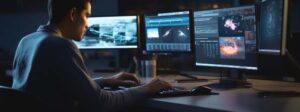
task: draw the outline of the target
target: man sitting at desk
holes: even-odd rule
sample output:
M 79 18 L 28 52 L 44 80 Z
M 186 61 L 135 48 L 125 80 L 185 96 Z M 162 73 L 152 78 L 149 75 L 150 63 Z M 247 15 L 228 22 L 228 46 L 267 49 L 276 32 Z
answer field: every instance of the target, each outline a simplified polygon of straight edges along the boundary
M 97 80 L 93 80 L 89 75 L 79 50 L 71 40 L 79 41 L 83 38 L 83 34 L 87 29 L 87 19 L 91 14 L 91 0 L 49 0 L 48 4 L 49 18 L 48 25 L 40 26 L 37 31 L 26 36 L 21 40 L 16 51 L 13 68 L 13 88 L 27 92 L 37 97 L 37 98 L 45 107 L 49 112 L 76 112 L 80 111 L 85 112 L 98 112 L 109 111 L 132 105 L 137 102 L 142 101 L 150 95 L 160 91 L 160 90 L 170 88 L 170 84 L 159 79 L 155 79 L 144 85 L 131 88 L 127 90 L 113 91 L 108 91 L 104 90 L 99 86 L 116 85 L 138 85 L 138 79 L 131 74 L 125 73 L 120 73 L 114 76 Z

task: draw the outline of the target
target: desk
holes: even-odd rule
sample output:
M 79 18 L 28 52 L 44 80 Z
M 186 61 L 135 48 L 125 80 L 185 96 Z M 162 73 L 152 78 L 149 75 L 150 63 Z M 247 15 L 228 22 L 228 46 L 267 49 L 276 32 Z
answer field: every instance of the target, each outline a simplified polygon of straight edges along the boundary
M 220 95 L 214 95 L 192 96 L 177 97 L 159 98 L 155 98 L 149 99 L 146 103 L 146 108 L 157 110 L 164 112 L 199 112 L 224 111 L 247 112 L 300 112 L 300 97 L 279 97 L 261 98 L 256 94 L 260 91 L 295 91 L 300 92 L 300 84 L 291 82 L 271 81 L 264 80 L 248 79 L 247 81 L 252 84 L 252 88 L 239 88 L 223 90 L 221 89 L 213 89 L 214 92 L 218 92 Z M 196 86 L 205 85 L 218 82 L 218 77 L 210 77 L 198 76 L 198 78 L 205 78 L 211 80 L 207 82 L 185 83 L 176 83 L 173 81 L 174 79 L 183 78 L 183 77 L 176 75 L 171 76 L 159 76 L 162 78 L 170 82 L 176 86 L 181 86 L 189 89 Z
M 260 91 L 295 91 L 300 92 L 300 84 L 298 83 L 285 82 L 275 81 L 267 81 L 263 80 L 247 79 L 252 84 L 252 88 L 239 88 L 227 90 L 215 89 L 212 90 L 219 93 L 219 95 L 214 95 L 192 96 L 179 97 L 159 98 L 151 99 L 147 102 L 147 106 L 151 108 L 160 109 L 165 111 L 176 112 L 195 112 L 224 111 L 247 112 L 300 112 L 300 97 L 285 97 L 261 98 L 256 94 Z M 214 83 L 218 80 L 213 80 L 208 82 L 202 83 L 194 83 L 194 85 L 205 85 L 210 82 Z M 179 85 L 188 86 L 192 85 L 191 84 L 177 84 Z M 165 78 L 169 81 L 171 79 Z

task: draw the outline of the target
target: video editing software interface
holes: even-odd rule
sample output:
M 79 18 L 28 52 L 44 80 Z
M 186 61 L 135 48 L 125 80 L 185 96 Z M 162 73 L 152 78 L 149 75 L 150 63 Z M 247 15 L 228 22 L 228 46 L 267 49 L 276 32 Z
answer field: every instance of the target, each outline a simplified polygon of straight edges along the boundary
M 80 49 L 110 49 L 119 48 L 123 49 L 132 48 L 137 48 L 138 39 L 137 36 L 138 27 L 137 24 L 137 16 L 113 16 L 111 17 L 92 17 L 88 18 L 88 28 L 85 34 L 83 39 L 79 42 L 75 41 L 75 43 L 78 47 Z
M 246 69 L 253 70 L 257 70 L 257 55 L 256 25 L 255 6 L 243 6 L 245 7 L 240 7 L 221 9 L 201 11 L 195 11 L 194 14 L 195 44 L 196 66 L 220 67 L 227 68 Z
M 260 18 L 261 22 L 260 46 L 259 51 L 261 52 L 274 53 L 279 54 L 281 49 L 282 35 L 283 31 L 282 26 L 283 28 L 283 9 L 284 5 L 283 4 L 283 0 L 267 0 L 261 4 L 261 14 Z
M 153 16 L 145 15 L 146 45 L 146 51 L 151 52 L 189 52 L 191 51 L 191 47 L 190 20 L 189 11 L 183 11 L 181 12 L 160 13 L 158 14 Z

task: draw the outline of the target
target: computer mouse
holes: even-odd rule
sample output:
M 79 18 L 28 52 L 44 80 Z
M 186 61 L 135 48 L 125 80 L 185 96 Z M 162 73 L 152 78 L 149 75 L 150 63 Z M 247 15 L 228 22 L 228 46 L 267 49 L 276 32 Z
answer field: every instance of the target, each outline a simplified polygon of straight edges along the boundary
M 191 93 L 194 94 L 211 94 L 211 88 L 204 86 L 197 86 L 193 88 L 192 87 Z

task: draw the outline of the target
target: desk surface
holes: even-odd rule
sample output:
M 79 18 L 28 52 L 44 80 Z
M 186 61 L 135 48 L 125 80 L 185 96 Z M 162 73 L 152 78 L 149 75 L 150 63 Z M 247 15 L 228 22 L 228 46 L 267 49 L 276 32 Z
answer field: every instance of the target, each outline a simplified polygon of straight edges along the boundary
M 147 106 L 154 108 L 175 112 L 193 112 L 206 111 L 204 112 L 211 111 L 226 111 L 249 112 L 300 112 L 300 97 L 268 97 L 266 98 L 258 97 L 258 93 L 262 91 L 295 91 L 300 92 L 300 84 L 298 83 L 285 82 L 248 79 L 248 82 L 252 83 L 252 88 L 239 88 L 223 90 L 219 89 L 213 89 L 214 92 L 218 92 L 220 95 L 213 95 L 191 96 L 178 97 L 158 98 L 152 99 L 148 101 Z M 185 87 L 190 88 L 199 85 L 205 85 L 211 83 L 215 83 L 219 80 L 216 80 L 212 80 L 208 82 L 196 83 L 186 83 L 176 84 L 176 85 Z M 167 80 L 171 80 L 167 77 L 163 77 Z M 203 78 L 209 78 L 208 76 Z
M 146 106 L 150 108 L 158 109 L 163 111 L 174 112 L 198 112 L 205 111 L 203 112 L 218 111 L 225 111 L 248 112 L 300 112 L 300 97 L 265 97 L 267 98 L 258 97 L 258 93 L 262 91 L 295 91 L 300 92 L 300 83 L 287 82 L 275 81 L 259 80 L 253 79 L 246 80 L 252 84 L 252 88 L 246 88 L 224 89 L 216 89 L 212 88 L 214 93 L 215 92 L 219 93 L 219 95 L 211 95 L 191 96 L 177 97 L 157 98 L 153 98 L 147 101 Z M 171 83 L 175 86 L 184 87 L 188 89 L 197 86 L 206 85 L 218 82 L 218 77 L 212 77 L 198 76 L 198 78 L 202 78 L 211 79 L 207 82 L 176 83 L 173 79 L 182 79 L 183 77 L 176 75 L 168 75 L 166 76 L 160 76 L 160 78 L 164 79 Z

